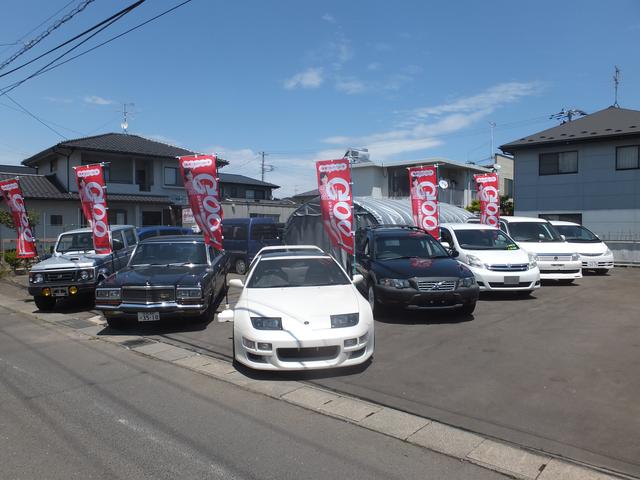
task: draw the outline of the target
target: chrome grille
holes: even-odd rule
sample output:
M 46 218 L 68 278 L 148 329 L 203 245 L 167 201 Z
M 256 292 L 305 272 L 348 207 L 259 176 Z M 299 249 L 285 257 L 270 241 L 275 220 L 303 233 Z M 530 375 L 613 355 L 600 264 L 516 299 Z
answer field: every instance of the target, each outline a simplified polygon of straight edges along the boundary
M 497 264 L 489 265 L 487 269 L 494 271 L 528 271 L 528 264 Z
M 147 288 L 143 287 L 138 288 L 124 287 L 122 291 L 122 303 L 146 304 L 168 302 L 175 301 L 175 291 L 174 287 Z
M 45 282 L 67 282 L 75 280 L 75 271 L 60 271 L 56 272 L 45 272 Z
M 456 281 L 452 280 L 448 281 L 419 280 L 418 280 L 417 282 L 418 290 L 423 292 L 430 291 L 451 291 L 455 290 L 456 286 Z
M 572 256 L 571 255 L 563 254 L 553 255 L 555 254 L 546 254 L 542 255 L 538 255 L 538 260 L 541 261 L 545 262 L 562 261 L 571 261 Z

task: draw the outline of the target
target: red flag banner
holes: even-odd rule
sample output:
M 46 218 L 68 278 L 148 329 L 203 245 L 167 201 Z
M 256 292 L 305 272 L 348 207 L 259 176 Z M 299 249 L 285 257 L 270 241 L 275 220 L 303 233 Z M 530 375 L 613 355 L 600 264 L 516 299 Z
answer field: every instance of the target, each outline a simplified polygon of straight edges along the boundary
M 486 174 L 479 174 L 474 176 L 477 185 L 478 195 L 480 202 L 480 223 L 497 227 L 499 223 L 499 217 L 500 203 L 499 190 L 498 173 L 488 173 Z
M 83 212 L 92 230 L 94 247 L 95 252 L 99 254 L 108 254 L 112 252 L 107 212 L 106 191 L 102 165 L 100 164 L 93 164 L 74 167 L 78 191 L 81 201 Z
M 350 183 L 351 179 L 350 167 L 348 158 L 333 160 L 324 160 L 316 162 L 317 177 L 321 202 L 321 207 L 324 227 L 333 244 L 349 253 L 353 253 L 354 247 L 353 228 L 352 195 Z
M 223 212 L 220 200 L 220 192 L 216 166 L 216 155 L 195 155 L 178 157 L 183 180 L 195 222 L 203 233 L 206 243 L 218 249 L 223 249 L 222 236 L 222 228 Z
M 408 168 L 409 174 L 412 210 L 415 225 L 432 235 L 435 239 L 439 239 L 438 183 L 436 166 L 419 166 Z
M 15 179 L 0 181 L 0 188 L 12 215 L 17 234 L 16 251 L 17 258 L 32 258 L 37 256 L 35 241 L 24 202 L 24 198 L 19 183 L 19 179 Z

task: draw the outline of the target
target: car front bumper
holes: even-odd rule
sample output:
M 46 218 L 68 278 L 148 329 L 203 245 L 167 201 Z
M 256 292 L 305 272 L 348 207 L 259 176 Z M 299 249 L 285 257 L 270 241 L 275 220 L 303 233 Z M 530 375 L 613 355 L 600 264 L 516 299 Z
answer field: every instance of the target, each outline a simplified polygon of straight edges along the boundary
M 525 271 L 495 271 L 473 267 L 469 267 L 474 274 L 479 287 L 481 291 L 529 291 L 540 288 L 540 272 L 537 268 L 529 269 Z
M 576 261 L 538 261 L 538 266 L 540 270 L 540 278 L 543 280 L 565 280 L 582 278 L 582 263 L 580 259 Z
M 121 303 L 116 305 L 96 303 L 95 308 L 103 313 L 106 318 L 119 318 L 131 320 L 138 320 L 138 313 L 152 313 L 157 312 L 160 319 L 170 318 L 180 316 L 190 316 L 192 317 L 201 315 L 206 311 L 207 307 L 206 303 L 190 304 L 182 304 L 175 302 L 164 302 L 160 303 L 143 304 Z
M 614 267 L 614 258 L 612 254 L 608 255 L 592 256 L 585 255 L 581 255 L 582 269 L 593 270 L 608 270 Z
M 67 295 L 55 295 L 56 298 L 71 298 L 76 297 L 81 294 L 89 294 L 95 291 L 96 286 L 92 284 L 87 284 L 75 283 L 71 284 L 67 283 L 61 284 L 63 283 L 52 284 L 49 283 L 45 284 L 40 284 L 34 285 L 32 284 L 28 286 L 28 293 L 32 296 L 44 296 L 43 289 L 49 289 L 50 294 L 46 296 L 55 296 L 51 294 L 56 290 L 64 290 Z M 72 287 L 77 288 L 77 292 L 73 294 L 68 290 Z
M 473 303 L 477 301 L 479 296 L 479 288 L 477 285 L 472 287 L 459 287 L 454 290 L 448 291 L 420 291 L 413 288 L 406 288 L 400 289 L 376 285 L 375 290 L 376 300 L 381 304 L 385 306 L 412 309 L 445 308 L 455 308 L 464 305 Z
M 352 366 L 364 363 L 372 356 L 374 347 L 374 331 L 364 323 L 351 327 L 319 331 L 312 331 L 305 335 L 284 330 L 271 331 L 251 329 L 245 333 L 240 330 L 234 331 L 235 359 L 239 362 L 253 369 L 266 370 L 300 370 L 323 369 Z M 243 343 L 243 338 L 250 342 L 254 342 L 253 348 L 247 346 Z M 356 344 L 345 347 L 345 341 L 354 341 L 355 338 Z M 269 344 L 270 348 L 265 350 L 265 344 Z

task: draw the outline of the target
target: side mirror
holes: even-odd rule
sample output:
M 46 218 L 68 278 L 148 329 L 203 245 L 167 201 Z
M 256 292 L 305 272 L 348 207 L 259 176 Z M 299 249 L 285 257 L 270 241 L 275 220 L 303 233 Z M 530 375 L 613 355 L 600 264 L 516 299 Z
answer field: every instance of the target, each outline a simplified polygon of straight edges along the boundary
M 238 279 L 230 279 L 228 282 L 228 286 L 231 288 L 243 288 L 244 286 L 242 280 Z
M 443 247 L 448 250 L 452 247 L 451 246 L 448 242 L 444 242 L 442 241 L 440 242 Z
M 363 282 L 364 280 L 364 279 L 363 275 L 359 274 L 357 274 L 353 275 L 352 283 L 354 284 L 358 284 Z
M 226 309 L 222 311 L 217 315 L 217 321 L 220 323 L 233 322 L 234 320 L 234 311 L 230 309 Z
M 560 236 L 564 242 L 565 240 L 566 242 L 566 236 L 562 234 Z
M 458 257 L 459 256 L 459 252 L 456 250 L 454 249 L 450 251 L 450 256 L 454 258 Z

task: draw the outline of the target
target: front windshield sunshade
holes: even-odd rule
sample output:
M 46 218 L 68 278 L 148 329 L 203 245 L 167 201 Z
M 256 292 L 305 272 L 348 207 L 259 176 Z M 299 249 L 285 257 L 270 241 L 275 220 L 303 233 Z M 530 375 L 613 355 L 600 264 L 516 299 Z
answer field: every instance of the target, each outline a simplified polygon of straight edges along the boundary
M 460 229 L 462 230 L 455 230 L 455 234 L 459 243 L 461 248 L 469 250 L 518 250 L 519 248 L 508 236 L 501 231 L 496 229 L 475 230 Z
M 598 243 L 602 241 L 599 238 L 589 230 L 583 226 L 563 225 L 554 227 L 559 231 L 560 234 L 564 235 L 568 242 L 585 243 Z
M 515 241 L 528 242 L 561 242 L 562 238 L 550 224 L 538 222 L 509 222 L 509 231 L 510 235 Z
M 422 235 L 392 236 L 381 236 L 376 238 L 375 245 L 375 258 L 378 260 L 388 260 L 408 258 L 443 258 L 449 256 L 442 246 L 429 235 Z
M 289 258 L 285 259 L 266 259 L 259 261 L 255 267 L 246 288 L 277 288 L 323 286 L 332 285 L 346 285 L 350 283 L 349 279 L 335 262 L 329 258 Z
M 200 265 L 207 264 L 205 245 L 201 243 L 155 243 L 140 244 L 131 260 L 130 265 L 134 266 L 147 265 L 184 265 L 193 264 Z
M 56 247 L 56 252 L 63 253 L 73 251 L 90 251 L 94 250 L 92 232 L 84 232 L 82 233 L 64 234 L 60 236 L 60 238 Z

